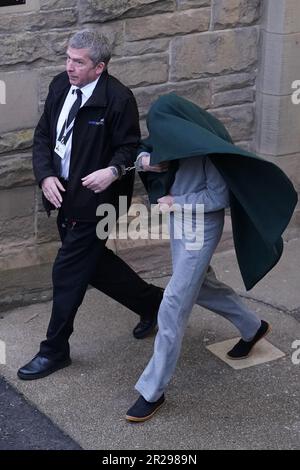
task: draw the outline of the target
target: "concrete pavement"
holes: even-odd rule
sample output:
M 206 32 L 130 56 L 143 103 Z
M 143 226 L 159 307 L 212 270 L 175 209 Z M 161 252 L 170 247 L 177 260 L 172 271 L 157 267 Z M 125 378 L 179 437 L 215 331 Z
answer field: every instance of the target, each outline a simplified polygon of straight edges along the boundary
M 292 363 L 293 342 L 300 339 L 300 269 L 300 239 L 287 242 L 280 264 L 256 287 L 247 293 L 243 288 L 233 251 L 217 253 L 212 263 L 219 277 L 238 290 L 245 298 L 245 302 L 263 318 L 271 322 L 273 329 L 267 340 L 286 354 L 283 358 L 240 370 L 234 370 L 210 352 L 205 346 L 238 336 L 234 327 L 218 316 L 198 307 L 194 308 L 187 329 L 176 373 L 167 391 L 165 404 L 153 419 L 145 423 L 136 425 L 124 421 L 124 415 L 137 396 L 133 386 L 152 353 L 153 337 L 140 341 L 133 338 L 130 332 L 138 319 L 134 314 L 93 289 L 89 290 L 76 319 L 71 345 L 73 365 L 39 381 L 24 382 L 17 379 L 15 371 L 36 353 L 40 341 L 44 336 L 51 309 L 50 301 L 16 309 L 3 314 L 0 320 L 0 339 L 6 343 L 7 364 L 0 366 L 0 372 L 17 390 L 66 434 L 85 449 L 300 449 L 300 364 Z M 147 277 L 155 275 L 153 282 L 163 286 L 167 284 L 170 269 L 169 258 L 160 255 L 159 260 L 153 256 L 154 266 L 148 264 Z M 137 265 L 143 257 L 137 253 Z

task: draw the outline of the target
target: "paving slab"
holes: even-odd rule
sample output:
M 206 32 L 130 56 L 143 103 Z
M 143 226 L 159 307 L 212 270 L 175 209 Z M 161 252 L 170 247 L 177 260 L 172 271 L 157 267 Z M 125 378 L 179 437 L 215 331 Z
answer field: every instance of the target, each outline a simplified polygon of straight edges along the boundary
M 234 345 L 238 342 L 240 338 L 234 338 L 229 340 L 228 340 L 209 345 L 207 349 L 231 367 L 236 370 L 244 369 L 250 367 L 269 362 L 273 360 L 279 359 L 285 356 L 285 353 L 280 350 L 274 346 L 268 341 L 264 339 L 258 342 L 253 351 L 249 357 L 242 359 L 238 359 L 234 360 L 227 357 L 227 352 L 231 350 Z

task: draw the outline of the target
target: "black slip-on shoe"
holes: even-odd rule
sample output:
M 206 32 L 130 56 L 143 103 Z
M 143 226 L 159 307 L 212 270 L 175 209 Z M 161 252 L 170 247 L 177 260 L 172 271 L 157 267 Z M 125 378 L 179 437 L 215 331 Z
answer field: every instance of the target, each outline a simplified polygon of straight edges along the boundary
M 157 401 L 153 402 L 149 402 L 144 399 L 142 394 L 135 403 L 127 412 L 126 416 L 126 420 L 132 422 L 143 422 L 150 419 L 159 409 L 163 404 L 165 400 L 164 393 Z
M 53 373 L 58 370 L 68 366 L 71 364 L 71 359 L 68 357 L 64 359 L 59 361 L 47 358 L 38 354 L 31 360 L 31 361 L 18 370 L 17 374 L 20 379 L 25 380 L 33 380 L 43 378 Z
M 255 344 L 265 336 L 271 331 L 271 327 L 269 323 L 263 320 L 262 319 L 261 325 L 254 337 L 251 341 L 247 341 L 240 339 L 238 343 L 227 353 L 227 357 L 234 360 L 247 358 L 251 352 Z

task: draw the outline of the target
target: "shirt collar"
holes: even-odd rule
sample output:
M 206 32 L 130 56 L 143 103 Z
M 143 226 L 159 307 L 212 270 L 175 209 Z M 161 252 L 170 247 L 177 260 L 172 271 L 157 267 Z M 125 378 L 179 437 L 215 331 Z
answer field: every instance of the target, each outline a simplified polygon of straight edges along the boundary
M 98 82 L 100 77 L 99 76 L 96 80 L 88 84 L 81 88 L 82 93 L 87 100 L 92 94 Z M 73 94 L 73 91 L 78 89 L 79 88 L 73 85 L 71 87 L 71 91 Z

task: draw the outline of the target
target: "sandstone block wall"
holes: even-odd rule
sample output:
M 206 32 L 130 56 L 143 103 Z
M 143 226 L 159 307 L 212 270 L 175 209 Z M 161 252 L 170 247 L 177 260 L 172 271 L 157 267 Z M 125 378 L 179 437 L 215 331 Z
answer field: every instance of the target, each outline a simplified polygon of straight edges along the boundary
M 133 89 L 139 106 L 142 130 L 145 135 L 145 115 L 150 105 L 159 95 L 173 91 L 211 111 L 224 122 L 236 142 L 247 148 L 257 147 L 256 82 L 261 62 L 262 34 L 262 2 L 257 0 L 28 0 L 24 6 L 0 8 L 0 35 L 1 43 L 0 66 L 0 81 L 6 85 L 6 104 L 0 104 L 0 270 L 48 261 L 52 257 L 57 245 L 57 235 L 54 217 L 47 220 L 40 203 L 40 190 L 35 186 L 31 168 L 31 150 L 33 130 L 42 111 L 49 83 L 54 76 L 64 69 L 66 47 L 69 36 L 74 32 L 85 27 L 94 28 L 105 33 L 113 44 L 114 52 L 109 71 Z M 141 190 L 141 185 L 137 183 L 137 195 Z

